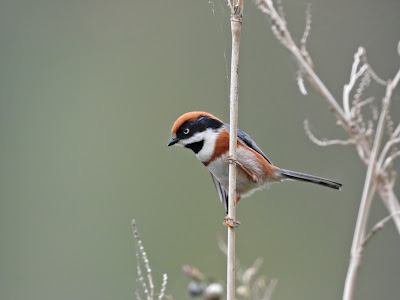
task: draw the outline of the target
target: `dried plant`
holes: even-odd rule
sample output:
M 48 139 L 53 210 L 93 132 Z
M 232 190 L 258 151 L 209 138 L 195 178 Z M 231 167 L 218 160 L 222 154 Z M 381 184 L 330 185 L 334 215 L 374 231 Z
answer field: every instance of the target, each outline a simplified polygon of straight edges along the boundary
M 237 131 L 238 123 L 239 69 L 239 60 L 240 40 L 244 5 L 243 0 L 226 0 L 230 9 L 231 30 L 232 40 L 231 59 L 230 82 L 230 121 L 229 144 L 229 157 L 231 158 L 229 168 L 228 207 L 228 215 L 226 220 L 234 226 L 228 227 L 228 241 L 227 264 L 227 300 L 235 300 L 235 244 L 235 224 L 239 223 L 235 221 L 236 217 L 236 166 L 234 162 L 237 161 Z
M 146 299 L 147 300 L 152 300 L 156 299 L 160 300 L 165 299 L 173 299 L 165 294 L 168 278 L 167 274 L 163 274 L 162 284 L 159 293 L 155 294 L 154 290 L 154 286 L 150 264 L 148 259 L 147 254 L 144 249 L 143 244 L 138 232 L 136 225 L 136 222 L 133 218 L 132 223 L 132 231 L 137 244 L 136 258 L 137 260 L 137 267 L 138 281 L 141 288 L 141 292 L 137 288 L 135 292 L 136 298 L 138 300 Z M 143 261 L 145 272 L 142 271 L 141 260 Z
M 237 258 L 236 263 L 237 274 L 236 278 L 238 285 L 236 290 L 236 294 L 239 299 L 266 300 L 270 300 L 276 286 L 278 282 L 277 279 L 271 279 L 267 285 L 267 280 L 265 275 L 256 276 L 262 264 L 263 260 L 262 258 L 257 258 L 251 267 L 244 269 L 241 266 L 240 262 Z M 218 243 L 219 249 L 227 256 L 227 246 L 225 242 L 221 239 L 219 239 Z
M 257 258 L 251 267 L 245 268 L 242 267 L 239 260 L 237 258 L 235 263 L 237 288 L 235 290 L 235 299 L 239 299 L 264 300 L 268 300 L 272 299 L 272 295 L 278 282 L 276 279 L 267 280 L 266 276 L 258 274 L 262 264 L 263 260 L 262 258 Z M 222 299 L 223 293 L 223 289 L 222 284 L 218 281 L 213 280 L 206 276 L 198 269 L 190 265 L 184 265 L 182 269 L 183 273 L 191 279 L 191 281 L 188 286 L 188 292 L 193 297 L 202 297 L 203 300 L 218 300 Z M 228 250 L 227 244 L 221 239 L 219 239 L 218 245 L 221 251 L 226 255 Z
M 263 258 L 257 258 L 254 262 L 252 266 L 246 269 L 242 269 L 238 263 L 237 268 L 237 282 L 238 286 L 236 290 L 237 299 L 266 300 L 272 300 L 272 295 L 278 282 L 277 279 L 272 279 L 268 281 L 266 276 L 258 274 L 263 262 Z
M 397 147 L 400 142 L 400 124 L 395 125 L 389 114 L 393 94 L 400 82 L 400 68 L 392 79 L 385 80 L 376 74 L 367 60 L 366 50 L 361 46 L 355 54 L 348 83 L 344 85 L 341 102 L 337 100 L 315 72 L 312 60 L 306 46 L 311 30 L 311 21 L 312 17 L 311 6 L 307 6 L 305 30 L 298 46 L 290 34 L 281 1 L 277 0 L 277 10 L 272 0 L 253 0 L 259 10 L 270 18 L 272 31 L 277 39 L 294 57 L 298 63 L 297 82 L 301 94 L 307 95 L 306 79 L 311 85 L 327 102 L 330 109 L 337 121 L 337 125 L 342 127 L 349 136 L 346 140 L 335 139 L 319 140 L 310 129 L 308 121 L 304 122 L 305 131 L 311 141 L 320 146 L 342 145 L 354 146 L 361 160 L 367 168 L 351 250 L 350 259 L 343 295 L 344 300 L 352 299 L 364 248 L 368 241 L 391 219 L 400 235 L 400 204 L 393 190 L 396 179 L 396 172 L 393 167 L 396 159 L 400 156 L 400 152 Z M 232 300 L 238 297 L 244 299 L 263 300 L 270 299 L 277 280 L 271 280 L 268 286 L 264 277 L 254 277 L 263 262 L 258 258 L 251 268 L 241 271 L 239 262 L 235 258 L 235 228 L 228 228 L 228 246 L 224 246 L 228 261 L 227 288 L 227 299 Z M 232 45 L 230 108 L 231 139 L 230 156 L 234 162 L 236 155 L 236 141 L 238 89 L 238 67 L 239 45 L 243 8 L 243 0 L 227 0 L 231 13 Z M 146 300 L 153 300 L 155 296 L 151 271 L 147 257 L 133 219 L 132 227 L 138 246 L 137 258 L 138 262 L 138 280 Z M 368 231 L 367 224 L 372 202 L 377 192 L 389 214 Z M 229 217 L 234 223 L 235 215 L 234 199 L 235 195 L 236 169 L 233 164 L 230 168 L 229 207 Z M 385 86 L 385 94 L 380 102 L 373 97 L 365 97 L 366 89 L 372 84 Z M 167 283 L 167 276 L 165 273 L 158 299 L 166 298 L 165 291 Z M 198 272 L 197 282 L 204 283 L 205 288 L 215 283 L 213 282 L 206 284 L 204 275 L 196 269 L 189 267 Z M 146 271 L 143 275 L 139 262 L 141 257 Z M 220 299 L 220 294 L 211 297 L 203 299 Z M 137 300 L 142 299 L 140 293 L 136 291 Z M 397 50 L 400 56 L 400 42 Z M 235 289 L 236 280 L 240 285 Z M 208 297 L 206 293 L 201 295 Z
M 224 293 L 224 289 L 221 283 L 207 277 L 198 269 L 190 265 L 185 265 L 182 267 L 182 271 L 188 278 L 192 279 L 188 285 L 187 290 L 191 297 L 200 297 L 204 300 L 218 300 L 222 299 Z
M 394 125 L 389 113 L 390 106 L 394 92 L 400 81 L 400 68 L 392 79 L 386 80 L 377 75 L 368 62 L 365 49 L 360 47 L 355 54 L 348 83 L 344 85 L 342 97 L 340 102 L 335 98 L 316 73 L 309 53 L 306 48 L 306 42 L 311 30 L 311 8 L 307 8 L 305 30 L 299 46 L 295 43 L 288 29 L 282 4 L 278 0 L 276 9 L 272 0 L 253 0 L 258 9 L 270 18 L 272 31 L 277 39 L 295 58 L 298 64 L 297 81 L 300 91 L 303 95 L 307 94 L 304 78 L 306 77 L 315 90 L 326 100 L 339 125 L 346 131 L 349 136 L 347 140 L 334 139 L 321 141 L 313 135 L 306 120 L 304 124 L 305 130 L 309 138 L 319 146 L 342 145 L 354 146 L 362 162 L 366 163 L 367 169 L 351 250 L 350 262 L 344 289 L 343 300 L 349 300 L 353 298 L 354 289 L 364 247 L 371 237 L 391 219 L 400 235 L 400 205 L 398 199 L 393 190 L 396 178 L 396 172 L 393 168 L 395 160 L 400 156 L 400 152 L 397 147 L 400 142 L 400 124 Z M 367 234 L 367 222 L 372 202 L 377 191 L 389 214 L 387 218 L 380 222 Z M 385 87 L 385 94 L 380 102 L 371 97 L 365 97 L 366 88 L 373 83 Z M 397 50 L 400 56 L 400 42 Z

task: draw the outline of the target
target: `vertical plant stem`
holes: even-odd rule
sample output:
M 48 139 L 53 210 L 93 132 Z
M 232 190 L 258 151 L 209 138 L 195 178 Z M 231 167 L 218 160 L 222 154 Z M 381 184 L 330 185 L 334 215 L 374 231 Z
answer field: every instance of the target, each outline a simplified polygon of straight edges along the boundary
M 243 0 L 233 0 L 230 2 L 231 14 L 232 49 L 231 62 L 230 102 L 230 130 L 229 151 L 229 155 L 234 162 L 237 158 L 237 134 L 238 112 L 238 89 L 239 83 L 238 79 L 239 65 L 239 48 L 240 44 L 241 22 L 243 10 Z M 227 300 L 235 300 L 235 228 L 228 227 L 227 263 Z M 228 214 L 228 218 L 234 221 L 236 217 L 236 164 L 232 163 L 229 166 L 229 193 Z
M 393 221 L 397 230 L 399 234 L 400 232 L 400 215 L 395 213 L 399 211 L 400 211 L 400 207 L 398 199 L 393 190 L 394 189 L 385 189 L 385 186 L 380 186 L 378 190 L 381 197 L 385 206 L 392 216 Z
M 374 178 L 376 175 L 376 168 L 379 151 L 384 131 L 386 116 L 389 110 L 392 93 L 398 82 L 400 77 L 400 70 L 396 75 L 393 81 L 388 84 L 386 90 L 386 94 L 383 100 L 382 108 L 376 131 L 376 133 L 370 157 L 364 186 L 358 215 L 351 250 L 351 255 L 349 267 L 346 278 L 343 296 L 343 300 L 349 300 L 353 299 L 354 289 L 362 256 L 362 244 L 364 240 L 369 212 L 376 186 L 376 182 Z
M 355 233 L 353 239 L 353 243 L 351 253 L 350 261 L 347 273 L 346 278 L 343 295 L 343 300 L 349 300 L 353 299 L 354 291 L 355 286 L 358 273 L 362 258 L 362 250 L 363 252 L 362 244 L 365 240 L 366 224 L 367 218 L 372 201 L 376 188 L 376 183 L 374 180 L 370 189 L 367 194 L 367 198 L 364 204 L 360 206 L 359 217 L 357 221 Z M 363 207 L 363 215 L 362 220 L 360 219 L 361 207 Z M 364 227 L 358 228 L 362 222 L 365 222 Z M 357 228 L 359 231 L 358 233 Z
M 280 4 L 277 12 L 273 0 L 255 0 L 255 4 L 262 12 L 270 17 L 272 22 L 272 31 L 281 44 L 289 50 L 299 63 L 300 71 L 308 76 L 309 81 L 313 86 L 328 102 L 332 111 L 338 119 L 338 123 L 348 132 L 351 138 L 355 143 L 357 151 L 361 159 L 368 164 L 368 168 L 363 189 L 351 250 L 351 257 L 346 278 L 343 296 L 343 300 L 349 300 L 353 299 L 354 290 L 361 261 L 369 213 L 375 192 L 378 191 L 393 220 L 398 231 L 400 232 L 400 215 L 396 212 L 400 211 L 400 204 L 393 190 L 395 174 L 388 175 L 384 161 L 388 152 L 396 142 L 393 141 L 400 135 L 400 125 L 396 127 L 389 142 L 385 146 L 380 158 L 378 159 L 388 113 L 393 92 L 400 83 L 400 69 L 392 80 L 386 81 L 379 78 L 369 65 L 366 58 L 364 49 L 360 47 L 356 54 L 351 73 L 350 82 L 345 86 L 343 96 L 344 110 L 339 104 L 315 72 L 308 53 L 305 48 L 304 36 L 301 43 L 302 48 L 297 47 L 290 34 Z M 368 75 L 379 84 L 386 86 L 386 93 L 382 102 L 382 108 L 376 131 L 372 150 L 363 125 L 353 117 L 351 111 L 357 106 L 361 107 L 359 103 L 350 107 L 349 96 L 359 78 L 362 78 L 355 95 L 359 93 L 365 88 L 364 75 Z M 398 152 L 396 152 L 388 158 L 393 159 Z M 356 110 L 356 117 L 361 116 L 360 112 Z M 400 41 L 397 49 L 400 56 Z M 306 24 L 305 33 L 309 31 Z M 362 66 L 358 68 L 361 62 Z

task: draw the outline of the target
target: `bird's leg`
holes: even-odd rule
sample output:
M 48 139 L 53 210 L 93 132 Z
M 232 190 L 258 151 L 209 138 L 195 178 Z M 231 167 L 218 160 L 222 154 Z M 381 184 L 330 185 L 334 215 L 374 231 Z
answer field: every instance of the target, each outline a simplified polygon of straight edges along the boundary
M 258 182 L 258 178 L 257 176 L 253 174 L 249 171 L 237 160 L 233 159 L 229 156 L 227 156 L 228 163 L 232 164 L 234 163 L 243 171 L 248 175 L 253 182 Z M 236 202 L 237 203 L 239 200 L 236 201 Z
M 224 219 L 224 223 L 227 227 L 232 228 L 237 228 L 241 224 L 240 221 L 235 220 L 231 218 L 227 215 Z M 241 198 L 240 195 L 236 195 L 236 196 L 235 207 Z
M 250 178 L 252 180 L 255 182 L 259 181 L 258 180 L 257 176 L 254 175 L 249 172 L 238 160 L 232 159 L 229 155 L 227 158 L 228 163 L 232 164 L 234 163 L 246 173 Z M 232 228 L 237 228 L 241 223 L 238 221 L 233 219 L 228 216 L 226 216 L 224 220 L 224 223 L 227 227 Z M 235 204 L 236 206 L 240 199 L 241 198 L 240 195 L 237 195 L 236 198 Z

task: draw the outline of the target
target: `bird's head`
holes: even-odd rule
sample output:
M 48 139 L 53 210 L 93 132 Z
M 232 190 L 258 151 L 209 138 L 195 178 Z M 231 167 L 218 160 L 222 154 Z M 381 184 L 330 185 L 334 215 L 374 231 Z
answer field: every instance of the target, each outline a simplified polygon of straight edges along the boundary
M 174 124 L 171 131 L 171 138 L 168 143 L 167 146 L 177 145 L 192 149 L 197 155 L 201 150 L 206 150 L 206 152 L 212 151 L 216 140 L 218 136 L 219 129 L 223 126 L 223 122 L 209 113 L 198 111 L 190 112 L 184 114 L 177 119 Z

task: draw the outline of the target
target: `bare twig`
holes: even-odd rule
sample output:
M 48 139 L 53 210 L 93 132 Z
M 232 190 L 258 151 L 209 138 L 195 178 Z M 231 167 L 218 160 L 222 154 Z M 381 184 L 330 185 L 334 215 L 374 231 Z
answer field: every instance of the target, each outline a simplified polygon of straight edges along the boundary
M 238 279 L 239 285 L 237 289 L 237 295 L 247 299 L 262 300 L 266 300 L 271 299 L 273 291 L 277 284 L 277 279 L 271 279 L 267 286 L 267 281 L 265 276 L 256 276 L 263 262 L 262 258 L 257 258 L 251 267 L 250 267 L 245 270 L 238 273 Z
M 364 240 L 367 222 L 372 200 L 377 189 L 380 196 L 396 226 L 400 235 L 400 215 L 394 212 L 400 211 L 400 205 L 396 196 L 393 191 L 394 180 L 396 176 L 391 167 L 394 161 L 400 154 L 395 145 L 400 137 L 400 123 L 393 131 L 393 124 L 388 113 L 393 92 L 400 80 L 400 69 L 392 80 L 384 80 L 377 75 L 367 61 L 365 48 L 360 47 L 354 56 L 349 82 L 343 88 L 342 107 L 314 71 L 310 57 L 304 54 L 305 42 L 308 34 L 303 35 L 299 48 L 294 42 L 287 27 L 286 21 L 281 18 L 282 13 L 277 13 L 272 0 L 255 0 L 256 6 L 271 18 L 272 26 L 272 31 L 276 37 L 290 52 L 296 59 L 299 64 L 297 79 L 301 93 L 306 94 L 303 78 L 303 73 L 307 75 L 310 82 L 328 103 L 340 126 L 349 134 L 350 138 L 345 141 L 339 140 L 321 141 L 314 136 L 305 121 L 305 130 L 310 139 L 315 143 L 321 146 L 339 144 L 343 145 L 354 144 L 360 157 L 368 166 L 351 251 L 351 259 L 348 271 L 343 295 L 343 299 L 348 300 L 352 299 L 355 284 L 362 255 L 362 244 Z M 373 79 L 376 83 L 386 87 L 386 93 L 382 100 L 382 107 L 379 115 L 372 97 L 365 100 L 361 100 L 363 93 Z M 369 102 L 372 114 L 372 120 L 364 121 L 361 109 Z M 379 153 L 383 139 L 385 123 L 389 140 L 385 145 L 381 153 Z M 398 43 L 398 51 L 400 56 L 400 43 Z M 354 92 L 353 101 L 349 99 Z M 305 31 L 308 32 L 307 24 L 312 24 L 307 22 Z M 376 130 L 374 125 L 377 119 Z
M 380 170 L 382 169 L 382 166 L 386 158 L 389 151 L 395 144 L 400 143 L 400 137 L 398 138 L 394 138 L 388 141 L 384 147 L 379 157 L 377 164 L 377 169 Z
M 400 151 L 398 151 L 393 153 L 388 157 L 387 157 L 381 168 L 381 171 L 385 172 L 387 168 L 392 164 L 395 159 L 396 158 L 400 156 Z
M 231 11 L 232 52 L 231 59 L 231 71 L 230 94 L 230 128 L 229 151 L 229 156 L 233 161 L 237 161 L 237 134 L 238 112 L 238 94 L 239 80 L 238 76 L 239 68 L 239 56 L 241 27 L 243 11 L 243 0 L 228 0 Z M 228 227 L 227 269 L 227 300 L 235 300 L 235 227 Z M 236 218 L 236 209 L 235 205 L 236 201 L 236 164 L 232 163 L 229 166 L 229 185 L 228 218 L 234 222 Z
M 239 259 L 236 259 L 236 268 L 237 272 L 236 280 L 237 286 L 235 293 L 238 299 L 266 300 L 270 300 L 274 289 L 276 286 L 278 281 L 275 279 L 270 279 L 267 286 L 268 281 L 265 275 L 257 275 L 261 267 L 263 260 L 262 258 L 257 258 L 254 262 L 251 267 L 244 269 L 240 264 Z M 216 281 L 211 281 L 206 278 L 211 278 L 202 273 L 195 267 L 188 265 L 184 265 L 182 269 L 185 275 L 187 275 L 192 280 L 188 287 L 190 293 L 191 291 L 193 296 L 202 296 L 204 300 L 214 300 L 221 299 L 222 291 L 222 285 Z M 220 238 L 218 238 L 218 245 L 221 251 L 227 256 L 227 244 Z M 217 297 L 209 297 L 209 296 L 217 295 Z
M 271 17 L 272 25 L 271 27 L 274 34 L 277 38 L 291 53 L 295 57 L 299 64 L 300 68 L 303 68 L 310 82 L 313 86 L 323 97 L 328 103 L 332 111 L 338 120 L 338 122 L 349 134 L 353 138 L 357 138 L 359 146 L 358 145 L 357 150 L 361 156 L 366 158 L 369 157 L 370 151 L 369 144 L 365 136 L 359 134 L 361 130 L 349 117 L 341 107 L 338 102 L 329 90 L 317 75 L 313 69 L 312 65 L 308 59 L 305 59 L 301 51 L 294 42 L 287 28 L 285 23 L 275 9 L 272 0 L 254 0 L 257 7 L 264 13 Z
M 393 219 L 395 225 L 398 232 L 400 232 L 400 220 L 399 215 L 394 214 L 400 210 L 400 205 L 398 200 L 393 190 L 393 186 L 383 185 L 379 185 L 378 190 L 379 194 L 383 201 L 383 203 L 391 215 Z
M 371 81 L 371 73 L 368 71 L 367 71 L 363 73 L 360 83 L 354 95 L 354 97 L 353 106 L 359 102 L 364 91 L 369 85 Z M 373 101 L 373 97 L 368 99 L 372 99 Z M 370 103 L 369 101 L 368 103 Z
M 249 284 L 255 275 L 259 270 L 263 262 L 263 259 L 261 258 L 257 258 L 254 262 L 252 266 L 245 271 L 242 276 L 242 279 L 245 284 Z
M 135 219 L 133 219 L 131 223 L 132 227 L 132 231 L 135 239 L 137 243 L 137 252 L 136 250 L 137 266 L 138 280 L 142 287 L 143 292 L 147 300 L 154 300 L 154 286 L 153 281 L 152 274 L 149 261 L 146 253 L 144 249 L 142 241 L 138 232 Z M 162 284 L 161 290 L 158 298 L 159 300 L 165 297 L 165 293 L 167 282 L 167 278 L 168 280 L 167 274 L 164 274 Z M 147 275 L 147 283 L 141 269 L 140 259 L 142 259 Z M 135 293 L 137 300 L 142 300 L 139 293 L 136 289 Z
M 354 56 L 354 59 L 351 71 L 349 83 L 344 85 L 343 92 L 343 105 L 345 113 L 349 114 L 350 112 L 350 93 L 359 77 L 361 77 L 368 68 L 367 64 L 363 64 L 358 70 L 358 67 L 361 61 L 361 55 L 362 57 L 365 53 L 365 49 L 361 47 L 360 46 L 357 52 Z
M 385 86 L 388 84 L 388 80 L 385 80 L 379 77 L 376 73 L 372 68 L 368 62 L 367 56 L 365 51 L 361 57 L 362 63 L 368 66 L 368 72 L 371 76 L 374 81 L 379 84 L 383 86 Z
M 136 253 L 136 258 L 138 263 L 137 268 L 138 280 L 142 286 L 143 292 L 145 294 L 147 299 L 149 299 L 150 295 L 149 296 L 149 291 L 147 285 L 147 284 L 143 276 L 141 268 L 139 262 L 140 261 L 139 252 Z
M 400 137 L 400 122 L 394 131 L 393 134 L 393 138 Z
M 385 97 L 383 99 L 383 103 L 380 117 L 378 123 L 374 142 L 371 153 L 362 195 L 353 241 L 351 249 L 351 259 L 346 279 L 344 292 L 343 296 L 343 300 L 351 300 L 353 297 L 354 289 L 359 267 L 361 263 L 362 251 L 362 244 L 364 239 L 368 216 L 372 199 L 372 190 L 374 191 L 377 183 L 373 181 L 373 177 L 376 176 L 376 163 L 384 131 L 384 122 L 389 109 L 392 94 L 400 79 L 400 69 L 392 81 L 387 85 Z
M 336 100 L 317 75 L 310 64 L 303 57 L 300 50 L 294 42 L 286 26 L 286 22 L 281 20 L 280 16 L 275 9 L 272 0 L 255 0 L 256 5 L 261 11 L 270 16 L 272 23 L 272 30 L 278 39 L 292 54 L 297 60 L 299 64 L 305 71 L 310 82 L 313 86 L 327 101 L 332 111 L 338 120 L 338 125 L 341 125 L 349 134 L 351 138 L 355 140 L 357 152 L 362 160 L 367 164 L 370 162 L 371 148 L 370 138 L 373 131 L 372 123 L 368 121 L 368 127 L 364 128 L 364 125 L 354 121 L 353 116 L 345 112 L 340 106 Z M 392 91 L 397 84 L 393 84 L 398 76 L 396 75 L 392 82 L 386 81 L 378 77 L 369 65 L 363 48 L 360 48 L 355 57 L 357 61 L 353 65 L 351 78 L 359 77 L 368 70 L 371 76 L 377 83 L 387 85 L 393 86 Z M 395 217 L 400 223 L 400 216 L 396 215 Z M 357 68 L 361 62 L 363 64 L 361 68 Z M 343 103 L 347 103 L 346 98 Z
M 297 76 L 296 76 L 298 87 L 302 95 L 307 95 L 308 93 L 306 88 L 305 85 L 303 77 L 304 76 L 304 72 L 302 68 L 299 68 L 297 72 Z
M 339 119 L 346 123 L 346 117 L 342 108 L 338 104 L 334 97 L 320 79 L 309 64 L 302 55 L 300 49 L 296 45 L 293 40 L 286 26 L 285 22 L 281 19 L 274 6 L 272 0 L 256 0 L 256 4 L 260 10 L 268 14 L 271 18 L 273 26 L 272 27 L 276 26 L 276 35 L 279 41 L 284 40 L 284 44 L 288 49 L 294 56 L 298 61 L 301 67 L 306 71 L 310 78 L 311 82 L 315 87 L 324 97 L 332 108 L 334 112 L 338 115 Z
M 308 120 L 304 120 L 303 125 L 304 125 L 304 129 L 307 135 L 311 141 L 319 146 L 323 146 L 323 147 L 327 146 L 336 145 L 353 145 L 355 144 L 355 140 L 354 139 L 342 140 L 334 139 L 336 140 L 330 140 L 322 141 L 315 137 L 315 136 L 311 131 L 309 127 L 309 123 Z
M 355 119 L 356 115 L 359 115 L 362 107 L 373 102 L 374 98 L 372 97 L 370 97 L 362 101 L 353 101 L 353 105 L 351 108 L 350 113 L 350 117 Z M 367 74 L 366 72 L 365 74 Z
M 311 29 L 312 15 L 311 8 L 311 4 L 309 4 L 307 5 L 306 14 L 306 24 L 305 28 L 301 41 L 300 40 L 301 49 L 306 49 L 306 45 L 307 39 L 309 36 Z
M 369 64 L 368 66 L 369 72 L 371 76 L 375 81 L 377 83 L 383 86 L 385 86 L 389 83 L 387 82 L 389 81 L 381 79 L 370 66 Z
M 367 198 L 365 200 L 360 206 L 359 218 L 357 220 L 356 230 L 353 239 L 353 245 L 352 245 L 350 261 L 346 278 L 343 295 L 343 300 L 348 300 L 352 299 L 355 285 L 359 268 L 361 263 L 362 255 L 362 249 L 360 246 L 364 236 L 365 236 L 365 227 L 361 227 L 360 222 L 365 220 L 360 218 L 363 216 L 364 211 L 368 212 L 376 189 L 376 182 L 374 181 L 369 191 L 365 194 Z M 356 245 L 355 243 L 361 243 Z
M 383 229 L 387 222 L 388 223 L 393 217 L 393 215 L 397 215 L 400 214 L 400 211 L 397 211 L 396 213 L 389 215 L 374 225 L 372 229 L 370 231 L 365 237 L 361 245 L 363 249 L 366 245 L 377 232 Z
M 146 252 L 145 251 L 140 237 L 136 226 L 136 222 L 133 218 L 132 223 L 132 231 L 137 243 L 138 247 L 137 258 L 138 264 L 137 269 L 139 277 L 139 281 L 141 282 L 143 289 L 144 292 L 147 297 L 147 299 L 151 300 L 153 299 L 154 291 L 154 286 L 150 267 Z M 149 291 L 147 287 L 147 283 L 144 280 L 140 266 L 139 261 L 139 253 L 144 263 L 145 269 L 146 267 L 147 276 L 150 292 Z
M 163 274 L 162 286 L 161 287 L 160 293 L 158 299 L 160 300 L 165 297 L 165 292 L 167 284 L 168 278 L 167 274 Z
M 272 299 L 272 295 L 275 290 L 276 287 L 278 283 L 278 280 L 276 279 L 271 279 L 270 283 L 266 289 L 266 290 L 262 299 L 263 300 L 270 300 Z
M 302 55 L 311 67 L 313 67 L 313 64 L 310 56 L 306 48 L 306 45 L 307 39 L 310 33 L 311 27 L 312 17 L 311 8 L 311 4 L 309 4 L 308 6 L 307 4 L 306 15 L 306 24 L 304 32 L 300 42 L 300 50 Z M 297 83 L 300 91 L 303 95 L 307 95 L 307 90 L 306 90 L 303 78 L 305 71 L 303 67 L 299 66 L 299 68 L 297 72 Z

